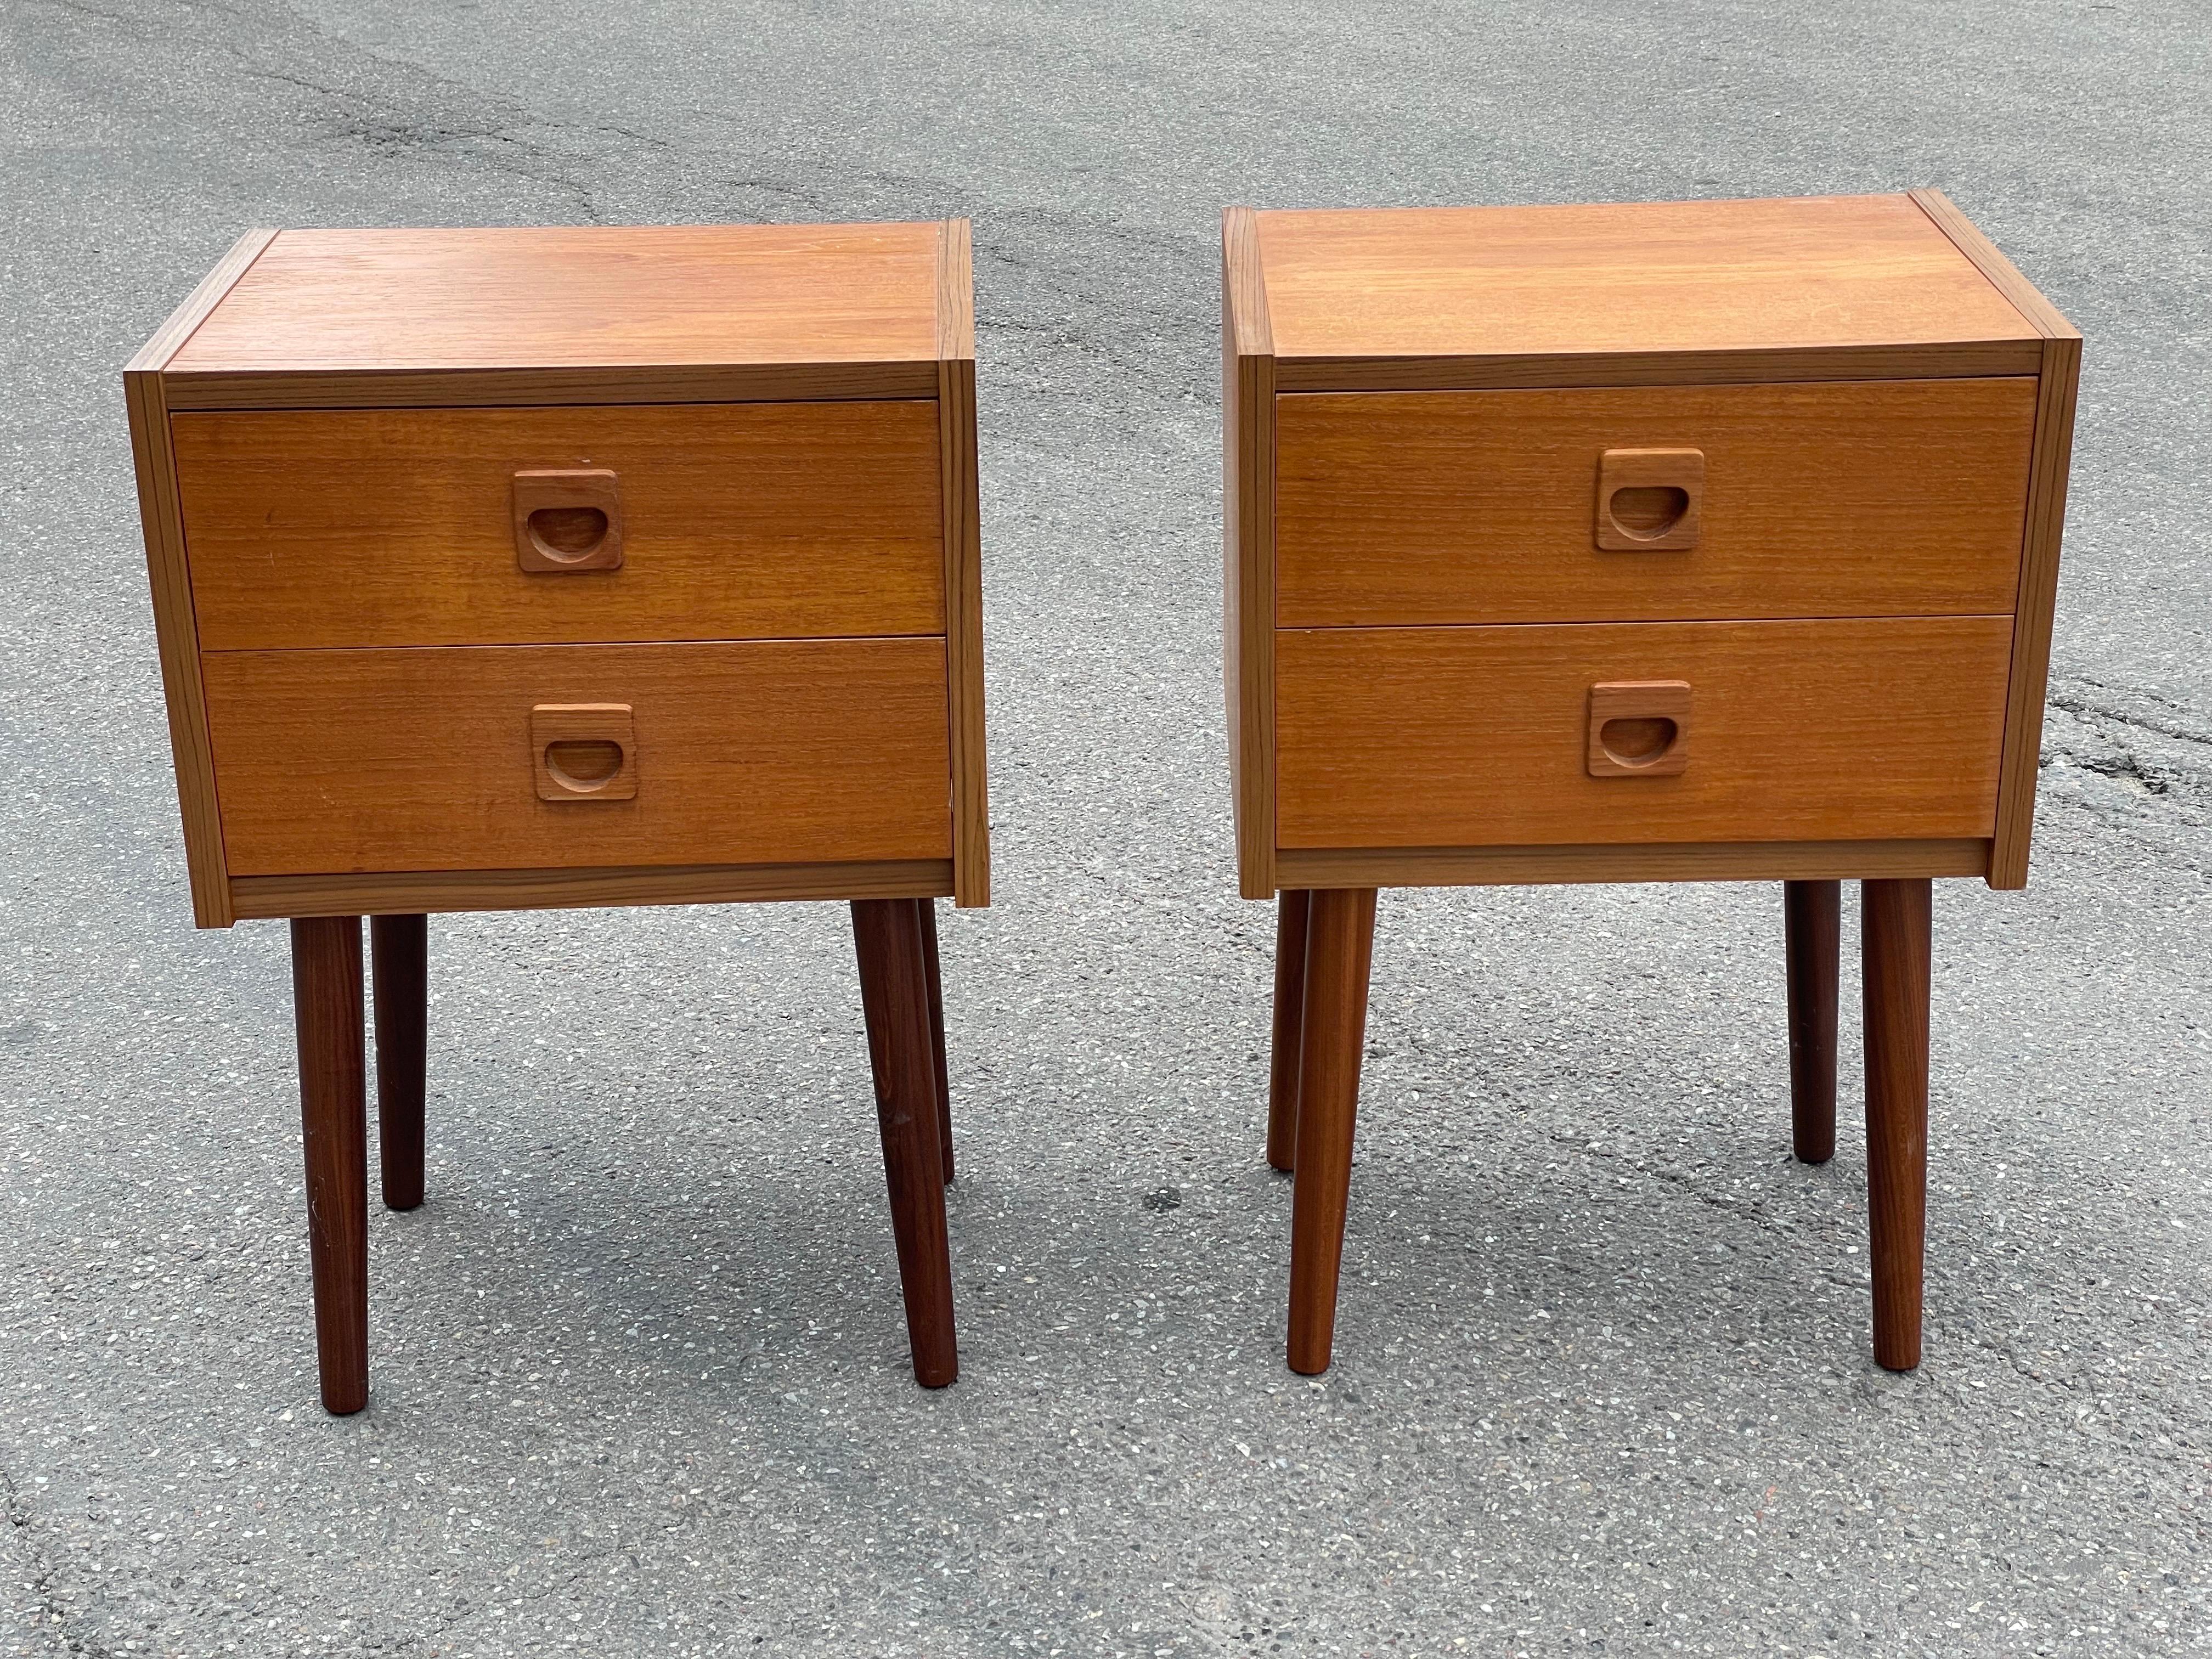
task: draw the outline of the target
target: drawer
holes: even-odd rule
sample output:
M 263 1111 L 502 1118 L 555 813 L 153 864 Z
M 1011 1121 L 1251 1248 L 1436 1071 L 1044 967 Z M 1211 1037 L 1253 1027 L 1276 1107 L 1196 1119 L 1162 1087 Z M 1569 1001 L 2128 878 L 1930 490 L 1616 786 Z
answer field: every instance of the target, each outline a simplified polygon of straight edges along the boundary
M 228 867 L 234 875 L 944 859 L 951 855 L 946 657 L 940 638 L 852 641 L 207 653 L 202 662 Z M 562 778 L 597 793 L 540 798 L 548 744 Z
M 2014 609 L 2037 384 L 2030 378 L 1601 389 L 1285 394 L 1277 399 L 1277 622 L 1286 626 L 2002 613 Z M 1601 459 L 1609 451 L 1697 452 L 1702 483 L 1673 483 L 1680 460 L 1623 464 L 1629 529 L 1655 532 L 1672 505 L 1695 506 L 1693 547 L 1680 534 L 1620 551 L 1598 545 Z
M 1277 844 L 1288 848 L 1983 838 L 1992 836 L 2013 622 L 2008 617 L 1279 631 L 1276 640 Z M 1623 760 L 1660 759 L 1644 769 L 1619 770 L 1592 743 L 1593 706 L 1625 723 L 1606 734 Z M 1662 720 L 1679 714 L 1677 750 L 1655 748 Z M 1600 685 L 1646 690 L 1593 694 Z
M 938 408 L 931 401 L 180 413 L 171 417 L 191 587 L 204 650 L 942 634 L 945 625 Z M 594 474 L 568 504 L 546 496 L 567 523 L 541 519 L 556 556 L 586 555 L 579 564 L 526 571 L 518 548 L 517 473 Z M 621 565 L 592 568 L 589 514 L 603 510 L 610 473 Z

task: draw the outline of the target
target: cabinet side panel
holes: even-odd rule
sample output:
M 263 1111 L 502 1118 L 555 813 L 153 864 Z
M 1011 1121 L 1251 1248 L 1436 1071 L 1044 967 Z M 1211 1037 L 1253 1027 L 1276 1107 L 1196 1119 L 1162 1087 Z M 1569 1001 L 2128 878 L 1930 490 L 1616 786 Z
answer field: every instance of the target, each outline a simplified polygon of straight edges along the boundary
M 1224 675 L 1240 890 L 1248 900 L 1274 896 L 1273 572 L 1275 386 L 1255 221 L 1249 210 L 1231 209 L 1224 218 Z
M 975 377 L 971 232 L 968 220 L 947 220 L 940 225 L 938 285 L 938 386 L 951 799 L 954 898 L 958 908 L 982 907 L 989 903 L 989 845 L 980 541 L 980 494 Z
M 949 674 L 956 904 L 964 908 L 989 903 L 989 842 L 980 560 L 978 459 L 975 438 L 975 363 L 970 358 L 940 364 L 939 414 L 944 488 L 947 666 Z
M 197 923 L 204 927 L 229 927 L 234 921 L 200 672 L 199 648 L 177 485 L 163 368 L 279 234 L 274 228 L 258 228 L 244 233 L 133 357 L 124 373 L 125 397 L 190 884 Z
M 150 589 L 195 920 L 202 927 L 227 927 L 234 919 L 200 667 L 200 656 L 167 411 L 159 371 L 134 368 L 125 373 L 125 382 Z
M 2070 333 L 2045 340 L 2011 663 L 1994 844 L 1988 880 L 1993 889 L 2020 889 L 2027 884 L 2079 373 L 2081 341 Z

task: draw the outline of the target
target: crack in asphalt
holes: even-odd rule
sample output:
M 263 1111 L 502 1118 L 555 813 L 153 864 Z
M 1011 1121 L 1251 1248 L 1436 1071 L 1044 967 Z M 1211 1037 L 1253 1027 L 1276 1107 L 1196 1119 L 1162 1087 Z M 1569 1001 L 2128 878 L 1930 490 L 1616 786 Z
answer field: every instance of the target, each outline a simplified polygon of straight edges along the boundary
M 36 1516 L 11 1470 L 0 1469 L 0 1514 L 21 1542 L 32 1568 L 25 1585 L 37 1598 L 33 1626 L 48 1639 L 90 1615 L 71 1609 L 57 1581 L 64 1577 L 63 1564 L 52 1558 L 46 1547 Z M 76 1659 L 119 1659 L 112 1650 L 88 1635 L 70 1632 L 66 1646 Z
M 2046 801 L 2079 811 L 2102 828 L 2139 837 L 2166 824 L 2199 829 L 2212 821 L 2212 731 L 2185 704 L 2148 690 L 2084 676 L 2053 677 L 2046 702 L 2052 722 L 2045 733 L 2039 771 Z M 2066 781 L 2069 770 L 2103 780 L 2109 788 Z M 2179 861 L 2201 871 L 2203 863 L 2183 856 Z
M 605 226 L 606 182 L 591 175 L 622 156 L 589 141 L 616 138 L 633 154 L 681 161 L 711 190 L 738 199 L 766 196 L 811 219 L 836 217 L 836 197 L 801 174 L 716 170 L 713 151 L 617 122 L 556 116 L 347 39 L 289 6 L 252 11 L 200 3 L 184 9 L 230 20 L 251 38 L 243 44 L 198 31 L 191 44 L 229 61 L 242 78 L 294 88 L 327 107 L 306 112 L 325 141 L 352 144 L 380 155 L 484 169 L 554 186 L 570 194 L 585 222 Z M 1212 337 L 1212 307 L 1192 284 L 1162 282 L 1127 292 L 1082 273 L 1094 265 L 1119 271 L 1124 262 L 1074 258 L 1087 244 L 1115 246 L 1176 269 L 1204 264 L 1210 236 L 1135 224 L 1083 210 L 1029 204 L 994 207 L 990 218 L 1003 233 L 975 245 L 979 277 L 996 270 L 1024 279 L 1018 316 L 1001 303 L 977 317 L 978 334 L 1084 353 L 1136 381 L 1186 385 L 1209 394 L 1217 372 L 1202 356 L 1162 345 L 1196 331 Z M 909 203 L 914 217 L 973 211 L 963 193 L 936 178 L 848 164 L 836 176 Z M 180 33 L 139 13 L 73 0 L 38 0 L 51 8 L 125 27 L 140 39 L 174 45 Z M 340 76 L 297 60 L 330 55 L 368 67 L 376 85 L 348 86 Z M 1018 372 L 1001 374 L 1002 391 L 1036 397 L 1064 396 L 1064 385 L 1048 377 L 1033 384 Z M 1046 261 L 1017 250 L 1005 230 L 1027 230 L 1065 257 Z M 531 131 L 584 140 L 568 146 L 537 141 Z M 1111 312 L 1124 320 L 1103 330 L 1096 320 Z M 1151 326 L 1129 326 L 1133 311 Z

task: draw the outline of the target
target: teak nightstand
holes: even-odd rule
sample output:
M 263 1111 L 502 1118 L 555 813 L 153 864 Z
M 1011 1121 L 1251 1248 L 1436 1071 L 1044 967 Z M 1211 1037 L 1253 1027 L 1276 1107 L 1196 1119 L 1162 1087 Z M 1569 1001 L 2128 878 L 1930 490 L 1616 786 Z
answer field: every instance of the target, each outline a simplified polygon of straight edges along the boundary
M 1996 889 L 2025 885 L 2081 337 L 1940 193 L 1906 196 L 1543 208 L 1227 213 L 1224 227 L 1227 666 L 1241 891 L 1279 899 L 1268 1159 L 1296 1175 L 1288 1359 L 1302 1373 L 1329 1364 L 1377 888 L 1389 885 L 1781 878 L 1784 904 L 1796 1151 L 1818 1163 L 1833 1148 L 1839 880 L 1862 880 L 1875 1358 L 1892 1370 L 1919 1363 L 1932 877 L 1983 876 Z
M 393 1208 L 422 1201 L 428 912 L 751 900 L 849 899 L 915 1376 L 939 1386 L 957 1374 L 943 1184 L 952 1175 L 933 902 L 988 902 L 969 227 L 954 222 L 843 226 L 255 232 L 243 237 L 125 374 L 193 900 L 199 925 L 290 918 L 323 1401 L 349 1413 L 367 1401 L 365 1075 L 361 916 L 372 915 L 383 1190 Z

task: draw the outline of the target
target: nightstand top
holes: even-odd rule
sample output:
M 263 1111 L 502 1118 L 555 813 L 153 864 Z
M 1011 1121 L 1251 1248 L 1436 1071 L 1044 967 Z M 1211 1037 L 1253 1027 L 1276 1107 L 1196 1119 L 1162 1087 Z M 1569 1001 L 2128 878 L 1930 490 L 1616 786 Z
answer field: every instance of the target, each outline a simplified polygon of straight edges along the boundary
M 172 405 L 293 401 L 286 386 L 302 380 L 343 403 L 330 377 L 397 377 L 413 386 L 432 376 L 493 376 L 510 388 L 532 371 L 598 396 L 618 396 L 625 370 L 666 387 L 669 376 L 766 370 L 767 396 L 782 384 L 795 396 L 933 396 L 936 362 L 972 355 L 965 222 L 841 225 L 309 230 L 255 233 L 233 253 L 244 268 L 211 299 L 204 291 L 160 334 L 132 367 L 161 371 L 179 387 Z
M 1276 359 L 1313 363 L 1318 386 L 1328 368 L 1364 360 L 1510 359 L 1630 356 L 1869 352 L 1893 348 L 1999 347 L 2037 341 L 2063 324 L 1940 195 L 1905 195 L 1541 207 L 1274 211 L 1249 215 L 1257 283 L 1231 283 L 1243 352 L 1264 340 Z M 1277 381 L 1281 390 L 1305 384 L 1294 375 Z M 1238 230 L 1231 210 L 1231 264 Z

